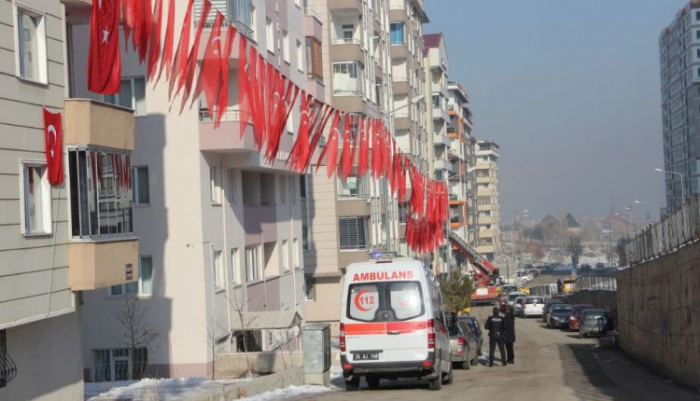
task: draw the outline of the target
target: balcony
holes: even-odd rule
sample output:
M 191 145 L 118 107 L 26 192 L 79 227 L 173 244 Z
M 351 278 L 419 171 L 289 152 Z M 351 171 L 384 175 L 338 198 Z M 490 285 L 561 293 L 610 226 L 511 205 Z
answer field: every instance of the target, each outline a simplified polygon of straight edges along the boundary
M 363 14 L 363 4 L 362 0 L 334 0 L 328 2 L 328 8 L 331 13 L 345 16 L 354 15 L 359 15 Z
M 137 238 L 128 238 L 122 240 L 91 242 L 69 242 L 68 247 L 69 275 L 70 287 L 72 291 L 93 290 L 138 281 L 138 266 L 139 242 Z
M 407 59 L 409 54 L 409 52 L 408 48 L 405 43 L 396 44 L 392 44 L 391 47 L 391 55 L 392 59 Z
M 349 39 L 344 39 L 334 39 L 330 48 L 330 55 L 331 61 L 356 61 L 364 64 L 365 60 L 360 39 L 355 38 Z
M 492 180 L 490 176 L 478 176 L 476 179 L 477 184 L 487 184 L 492 182 Z
M 449 121 L 449 117 L 446 111 L 441 107 L 435 107 L 434 105 L 433 110 L 433 120 L 442 120 L 443 122 L 447 122 Z
M 389 14 L 389 18 L 390 22 L 405 22 L 409 21 L 408 16 L 406 11 L 403 7 L 399 8 L 394 8 L 390 7 Z
M 352 263 L 365 262 L 370 259 L 369 255 L 369 251 L 365 249 L 359 250 L 343 250 L 338 253 L 338 263 L 341 269 L 345 269 L 348 265 Z
M 394 95 L 408 95 L 410 92 L 410 86 L 409 82 L 405 81 L 397 80 L 395 79 L 392 83 L 393 91 Z
M 479 224 L 492 224 L 493 222 L 493 218 L 489 216 L 479 216 L 478 219 Z
M 109 104 L 87 99 L 69 99 L 64 102 L 65 112 L 65 145 L 90 145 L 115 149 L 128 150 L 134 150 L 134 114 L 132 110 Z
M 447 160 L 443 159 L 436 159 L 434 162 L 434 169 L 437 170 L 449 170 L 451 166 L 450 167 L 450 163 Z
M 444 146 L 449 147 L 451 143 L 449 139 L 445 136 L 440 134 L 434 134 L 433 137 L 433 142 L 434 146 Z
M 367 114 L 367 108 L 366 104 L 362 98 L 362 92 L 355 92 L 339 90 L 334 89 L 333 96 L 333 106 L 340 110 L 351 113 Z
M 240 153 L 257 152 L 254 142 L 254 136 L 252 135 L 252 124 L 248 123 L 248 126 L 251 130 L 241 137 L 240 132 L 240 111 L 228 108 L 224 113 L 219 128 L 215 130 L 213 119 L 208 110 L 204 109 L 199 112 L 199 142 L 201 151 L 209 151 L 225 153 Z

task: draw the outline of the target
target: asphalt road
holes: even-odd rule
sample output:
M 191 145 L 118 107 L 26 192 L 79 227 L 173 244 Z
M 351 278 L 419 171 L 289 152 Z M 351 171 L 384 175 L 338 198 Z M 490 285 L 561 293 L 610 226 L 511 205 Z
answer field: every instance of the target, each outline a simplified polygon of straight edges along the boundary
M 359 391 L 347 392 L 343 389 L 319 395 L 302 397 L 298 400 L 359 400 L 363 401 L 380 400 L 420 401 L 437 399 L 444 400 L 481 400 L 490 401 L 535 400 L 560 401 L 581 400 L 650 401 L 666 400 L 681 401 L 700 400 L 700 395 L 678 386 L 638 366 L 619 351 L 599 347 L 594 339 L 579 339 L 575 333 L 546 329 L 538 318 L 516 320 L 516 342 L 515 347 L 516 365 L 487 367 L 484 360 L 470 370 L 455 370 L 454 384 L 443 386 L 441 391 L 429 391 L 426 381 L 403 379 L 396 381 L 381 380 L 380 388 L 369 390 L 363 380 Z M 478 307 L 473 312 L 483 322 L 490 311 L 491 307 Z M 488 344 L 484 343 L 484 352 L 488 352 Z

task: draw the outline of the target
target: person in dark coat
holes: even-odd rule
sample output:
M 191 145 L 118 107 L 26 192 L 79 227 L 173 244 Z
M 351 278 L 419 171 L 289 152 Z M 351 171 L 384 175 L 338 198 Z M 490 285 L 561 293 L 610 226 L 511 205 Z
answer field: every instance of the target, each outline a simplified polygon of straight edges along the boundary
M 515 332 L 515 319 L 514 315 L 513 306 L 509 306 L 506 314 L 504 318 L 505 332 L 505 344 L 507 359 L 507 363 L 514 364 L 514 352 L 513 347 L 516 339 Z
M 493 366 L 494 358 L 494 353 L 496 345 L 498 345 L 503 367 L 507 365 L 504 348 L 505 334 L 504 318 L 500 316 L 498 307 L 494 307 L 492 316 L 489 316 L 484 325 L 485 329 L 489 330 L 489 367 Z

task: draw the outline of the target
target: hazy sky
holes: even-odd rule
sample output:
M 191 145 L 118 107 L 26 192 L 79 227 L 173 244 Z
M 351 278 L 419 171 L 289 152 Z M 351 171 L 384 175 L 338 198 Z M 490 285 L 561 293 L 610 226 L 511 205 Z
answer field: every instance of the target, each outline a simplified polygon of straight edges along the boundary
M 663 163 L 658 37 L 662 29 L 672 21 L 677 11 L 686 4 L 686 0 L 501 0 L 424 0 L 430 23 L 425 25 L 426 33 L 441 31 L 445 34 L 448 53 L 450 79 L 462 82 L 469 94 L 477 138 L 494 140 L 501 146 L 500 175 L 500 200 L 503 222 L 508 223 L 519 210 L 529 209 L 529 217 L 537 219 L 562 211 L 571 211 L 576 218 L 606 216 L 614 200 L 617 211 L 625 212 L 624 207 L 638 200 L 643 203 L 634 214 L 635 221 L 645 221 L 648 214 L 658 220 L 658 208 L 665 205 L 663 175 L 652 170 Z

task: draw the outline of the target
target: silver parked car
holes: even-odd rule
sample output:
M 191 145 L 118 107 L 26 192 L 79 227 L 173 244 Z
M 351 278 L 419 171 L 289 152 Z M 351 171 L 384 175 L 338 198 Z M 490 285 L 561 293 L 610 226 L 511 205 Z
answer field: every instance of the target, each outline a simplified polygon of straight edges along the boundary
M 605 326 L 605 316 L 606 310 L 602 309 L 587 309 L 582 311 L 582 315 L 579 327 L 579 338 L 590 336 L 599 336 L 603 327 Z
M 470 366 L 475 366 L 478 362 L 478 355 L 479 345 L 477 342 L 477 336 L 467 322 L 463 320 L 456 320 L 447 328 L 450 336 L 451 360 L 456 368 L 470 369 Z

